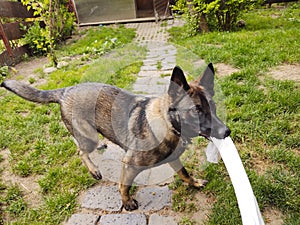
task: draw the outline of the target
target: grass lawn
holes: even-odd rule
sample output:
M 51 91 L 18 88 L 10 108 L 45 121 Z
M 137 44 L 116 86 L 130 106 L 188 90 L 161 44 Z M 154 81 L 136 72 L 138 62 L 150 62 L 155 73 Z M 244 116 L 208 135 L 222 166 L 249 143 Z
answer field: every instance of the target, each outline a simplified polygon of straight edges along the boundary
M 58 104 L 42 105 L 31 103 L 1 89 L 0 94 L 0 148 L 2 152 L 10 151 L 8 168 L 1 168 L 1 174 L 5 170 L 21 177 L 31 178 L 38 182 L 41 190 L 41 198 L 37 201 L 33 199 L 28 200 L 22 191 L 20 186 L 0 181 L 0 224 L 60 224 L 73 213 L 77 206 L 77 197 L 81 191 L 91 186 L 97 182 L 89 174 L 87 170 L 82 164 L 73 141 L 60 119 L 60 110 Z M 105 27 L 92 28 L 81 32 L 82 38 L 66 46 L 61 46 L 57 52 L 58 57 L 68 56 L 69 65 L 48 75 L 43 74 L 41 69 L 36 70 L 36 79 L 29 78 L 32 84 L 40 78 L 46 79 L 48 83 L 39 87 L 43 89 L 53 89 L 77 84 L 84 81 L 93 81 L 109 83 L 124 88 L 129 89 L 140 69 L 146 49 L 131 43 L 135 35 L 135 31 L 121 26 L 117 28 Z M 25 77 L 14 77 L 19 80 Z M 3 161 L 3 156 L 0 160 Z
M 192 37 L 186 36 L 185 27 L 170 30 L 172 36 L 170 41 L 179 46 L 178 64 L 190 72 L 190 76 L 198 76 L 193 69 L 186 66 L 189 60 L 193 62 L 196 56 L 208 62 L 230 64 L 240 70 L 230 76 L 217 78 L 217 83 L 221 87 L 223 95 L 223 102 L 226 107 L 226 121 L 232 132 L 232 137 L 238 149 L 259 204 L 263 213 L 269 209 L 274 209 L 283 213 L 284 224 L 295 225 L 300 223 L 300 113 L 300 93 L 299 82 L 276 80 L 266 75 L 269 70 L 281 64 L 300 64 L 300 3 L 294 3 L 286 7 L 262 8 L 246 13 L 242 17 L 247 23 L 246 28 L 236 32 L 213 32 Z M 211 213 L 205 224 L 215 225 L 220 224 L 233 225 L 242 224 L 233 188 L 224 165 L 217 165 L 211 164 L 202 171 L 194 160 L 187 165 L 195 174 L 201 173 L 209 182 L 204 191 L 215 199 Z M 173 198 L 176 210 L 189 213 L 190 208 L 178 199 L 186 200 L 186 196 L 191 194 L 183 185 L 175 185 L 176 194 Z M 184 52 L 192 52 L 190 60 Z M 205 146 L 202 140 L 198 140 L 199 146 Z

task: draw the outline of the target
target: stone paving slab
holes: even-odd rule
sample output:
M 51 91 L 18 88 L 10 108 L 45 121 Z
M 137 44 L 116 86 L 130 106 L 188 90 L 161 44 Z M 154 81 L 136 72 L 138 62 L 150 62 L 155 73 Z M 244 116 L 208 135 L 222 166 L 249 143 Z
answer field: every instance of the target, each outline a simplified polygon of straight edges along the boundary
M 68 223 L 68 225 L 96 225 L 99 220 L 100 216 L 92 214 L 73 214 L 69 220 Z
M 152 214 L 151 214 L 149 218 L 149 221 L 148 225 L 178 225 L 178 224 L 174 218 L 175 217 L 167 216 L 163 216 L 156 213 Z
M 163 75 L 163 77 L 167 76 L 171 76 L 172 72 L 172 70 L 168 71 L 151 71 L 141 70 L 138 75 L 138 78 L 144 77 L 148 77 L 155 78 L 153 77 L 161 78 Z
M 83 200 L 82 201 L 81 206 L 84 208 L 94 209 L 98 209 L 110 212 L 115 212 L 120 211 L 122 207 L 122 203 L 120 194 L 117 186 L 100 186 L 91 189 L 87 192 Z
M 125 151 L 117 145 L 107 141 L 107 149 L 102 153 L 99 151 L 95 151 L 90 154 L 90 157 L 94 164 L 98 166 L 101 172 L 103 180 L 113 181 L 112 182 L 118 183 L 120 179 L 122 163 L 122 160 L 125 154 Z M 168 164 L 164 164 L 157 167 L 155 167 L 145 170 L 139 174 L 136 178 L 134 182 L 138 185 L 144 185 L 165 184 L 169 184 L 174 180 L 173 175 L 174 175 L 174 171 Z M 163 173 L 160 171 L 164 171 Z
M 133 213 L 129 214 L 110 214 L 101 216 L 100 221 L 100 225 L 147 225 L 147 219 L 145 215 L 143 214 L 138 214 Z M 158 223 L 157 225 L 159 225 Z
M 142 189 L 137 192 L 135 199 L 138 201 L 139 205 L 139 210 L 143 212 L 153 211 L 157 211 L 163 209 L 164 207 L 171 206 L 172 196 L 172 191 L 166 186 L 162 186 L 164 187 L 147 187 Z

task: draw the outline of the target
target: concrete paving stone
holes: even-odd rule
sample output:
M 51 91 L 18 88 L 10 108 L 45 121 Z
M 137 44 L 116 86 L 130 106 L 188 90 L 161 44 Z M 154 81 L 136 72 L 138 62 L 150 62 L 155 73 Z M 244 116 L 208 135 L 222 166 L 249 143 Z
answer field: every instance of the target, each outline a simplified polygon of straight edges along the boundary
M 63 61 L 59 62 L 58 61 L 57 68 L 61 68 L 65 67 L 69 65 L 69 62 Z
M 153 52 L 157 51 L 158 52 L 164 52 L 169 50 L 171 45 L 161 42 L 162 43 L 153 43 L 148 45 L 148 46 L 150 50 L 148 51 L 153 51 Z
M 141 70 L 138 75 L 138 77 L 161 77 L 162 72 L 158 71 L 145 71 Z
M 68 221 L 67 225 L 96 225 L 96 224 L 99 220 L 100 216 L 92 214 L 73 214 Z
M 176 55 L 177 54 L 177 50 L 174 46 L 170 45 L 169 44 L 168 54 L 171 55 Z
M 152 54 L 148 54 L 146 58 L 146 59 L 150 60 L 161 61 L 163 57 L 160 55 L 156 53 L 150 53 Z
M 157 65 L 151 66 L 145 66 L 145 65 L 141 67 L 141 70 L 152 71 L 156 71 L 157 69 Z
M 156 213 L 155 213 L 151 215 L 150 214 L 149 221 L 148 225 L 178 225 L 178 224 L 175 219 L 174 217 L 170 216 L 166 216 L 160 215 Z
M 159 96 L 163 94 L 167 93 L 168 87 L 169 86 L 163 85 L 155 85 L 151 88 L 149 88 L 145 90 L 147 92 L 145 93 L 152 94 L 154 96 Z
M 138 214 L 133 213 L 129 214 L 110 214 L 101 216 L 100 221 L 100 225 L 147 225 L 147 220 L 145 215 L 143 214 Z
M 166 186 L 162 187 L 147 187 L 142 189 L 137 192 L 135 199 L 138 201 L 139 205 L 139 210 L 143 212 L 153 211 L 151 210 L 157 211 L 162 209 L 165 207 L 171 207 L 172 191 Z
M 135 84 L 137 85 L 133 85 L 133 92 L 137 93 L 148 94 L 156 94 L 158 95 L 166 93 L 167 89 L 167 85 L 162 85 L 156 84 L 158 85 L 153 85 L 152 87 L 148 85 L 141 85 Z
M 133 84 L 132 89 L 133 87 L 133 92 L 137 93 L 141 93 L 146 94 L 151 92 L 151 87 L 150 89 L 149 85 Z
M 145 59 L 147 60 L 143 60 L 143 65 L 146 66 L 152 66 L 157 65 L 157 60 L 153 59 Z
M 152 85 L 168 85 L 169 83 L 166 79 L 162 78 L 152 78 L 149 84 Z
M 164 79 L 160 77 L 141 77 L 143 78 L 138 78 L 135 83 L 135 85 L 146 85 L 150 86 L 157 85 L 166 85 L 170 82 L 168 82 Z
M 172 56 L 169 56 L 165 57 L 162 61 L 162 63 L 176 63 L 176 58 Z
M 163 185 L 168 184 L 174 181 L 174 170 L 168 165 L 170 164 L 165 164 L 149 169 L 143 171 L 136 177 L 135 182 L 139 185 Z
M 48 74 L 53 72 L 57 70 L 57 68 L 53 67 L 46 67 L 48 68 L 44 68 L 43 71 L 44 73 Z
M 170 55 L 166 57 L 165 61 L 168 62 L 176 62 L 176 55 Z
M 107 141 L 107 148 L 101 155 L 99 150 L 92 153 L 90 155 L 91 160 L 99 167 L 103 178 L 103 180 L 108 180 L 117 183 L 119 183 L 121 172 L 122 164 L 122 160 L 125 154 L 125 151 L 117 145 L 116 145 L 111 142 Z M 162 184 L 171 183 L 173 180 L 174 170 L 167 164 L 165 164 L 160 166 L 149 169 L 142 172 L 136 177 L 135 182 L 138 185 L 145 185 Z M 160 172 L 164 170 L 164 173 Z
M 81 205 L 83 208 L 94 209 L 100 209 L 105 211 L 112 212 L 120 211 L 122 206 L 122 203 L 120 194 L 117 186 L 99 186 L 88 190 L 83 200 L 82 201 Z
M 152 78 L 150 77 L 141 77 L 137 78 L 134 84 L 137 85 L 149 85 L 151 81 Z
M 175 67 L 175 64 L 169 65 L 171 64 L 166 64 L 168 65 L 162 65 L 161 71 L 162 70 L 164 71 L 172 69 Z
M 170 69 L 168 70 L 172 70 L 176 65 L 176 62 L 167 61 L 163 61 L 161 65 L 163 69 L 163 67 L 169 67 Z

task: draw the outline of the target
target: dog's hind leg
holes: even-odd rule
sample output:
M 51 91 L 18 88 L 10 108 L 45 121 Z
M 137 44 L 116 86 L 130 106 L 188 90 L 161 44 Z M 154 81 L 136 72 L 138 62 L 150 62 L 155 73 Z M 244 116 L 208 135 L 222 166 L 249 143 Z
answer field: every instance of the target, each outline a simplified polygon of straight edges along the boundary
M 89 152 L 80 150 L 79 151 L 81 158 L 81 159 L 86 166 L 93 177 L 98 180 L 102 179 L 102 176 L 100 171 L 96 165 L 92 162 L 89 156 Z
M 97 130 L 91 124 L 84 120 L 80 120 L 80 122 L 76 121 L 78 120 L 73 119 L 73 130 L 69 129 L 71 132 L 74 138 L 79 150 L 79 153 L 83 162 L 87 167 L 92 176 L 97 180 L 102 179 L 102 176 L 98 168 L 91 160 L 89 156 L 90 153 L 97 149 L 98 144 L 99 142 L 99 138 Z
M 204 187 L 208 182 L 209 181 L 199 179 L 195 179 L 189 175 L 187 171 L 180 160 L 181 159 L 177 159 L 177 160 L 170 162 L 169 163 L 169 164 L 177 173 L 182 180 L 192 186 L 197 188 Z

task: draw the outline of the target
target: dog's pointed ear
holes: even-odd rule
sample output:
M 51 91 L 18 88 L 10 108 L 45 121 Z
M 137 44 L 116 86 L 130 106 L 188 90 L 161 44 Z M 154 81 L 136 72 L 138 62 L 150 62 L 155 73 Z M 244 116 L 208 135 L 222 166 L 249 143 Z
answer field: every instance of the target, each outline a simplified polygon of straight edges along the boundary
M 190 88 L 190 87 L 182 70 L 180 67 L 176 66 L 173 70 L 169 87 L 168 92 L 169 95 L 173 95 L 179 91 L 181 89 L 183 89 L 185 91 L 189 90 Z
M 215 71 L 212 63 L 209 63 L 201 78 L 200 79 L 199 85 L 205 88 L 206 92 L 212 97 L 214 96 L 214 77 Z

